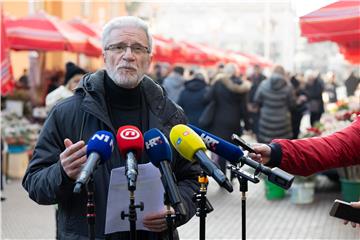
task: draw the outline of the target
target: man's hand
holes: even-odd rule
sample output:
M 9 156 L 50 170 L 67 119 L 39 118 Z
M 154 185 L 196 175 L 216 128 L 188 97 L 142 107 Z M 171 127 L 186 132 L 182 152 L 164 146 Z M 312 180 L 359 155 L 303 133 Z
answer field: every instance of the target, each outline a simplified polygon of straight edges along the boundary
M 74 180 L 76 180 L 76 179 L 80 172 L 82 168 L 82 165 L 86 162 L 87 158 L 86 153 L 87 146 L 86 146 L 84 141 L 78 141 L 74 145 L 70 139 L 65 139 L 64 142 L 66 149 L 60 154 L 60 158 L 61 164 L 64 170 L 68 177 Z
M 360 201 L 356 202 L 351 202 L 350 205 L 355 208 L 359 208 L 360 210 Z M 351 222 L 352 227 L 354 228 L 358 225 L 360 228 L 360 224 L 354 223 L 356 222 Z M 345 226 L 349 221 L 344 221 Z
M 256 144 L 252 144 L 252 148 L 255 150 L 256 154 L 254 153 L 250 153 L 249 156 L 250 157 L 255 160 L 263 164 L 265 164 L 269 162 L 271 153 L 271 148 L 266 144 L 254 143 Z
M 167 228 L 166 215 L 167 217 L 167 211 L 165 208 L 164 210 L 160 212 L 152 213 L 145 215 L 143 222 L 144 226 L 153 232 L 161 232 L 166 230 Z M 175 214 L 175 212 L 173 208 L 171 206 L 171 214 Z

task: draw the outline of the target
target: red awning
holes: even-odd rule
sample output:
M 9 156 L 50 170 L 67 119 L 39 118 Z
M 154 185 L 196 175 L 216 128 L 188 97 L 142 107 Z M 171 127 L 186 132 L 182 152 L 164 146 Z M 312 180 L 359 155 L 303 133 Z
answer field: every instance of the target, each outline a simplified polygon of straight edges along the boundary
M 207 48 L 199 44 L 193 43 L 186 41 L 179 41 L 178 43 L 184 48 L 185 48 L 187 54 L 184 59 L 188 64 L 191 64 L 205 66 L 209 66 L 213 65 L 217 63 L 221 60 L 217 55 L 212 52 Z
M 360 53 L 360 0 L 354 1 L 342 0 L 326 6 L 308 14 L 300 18 L 300 24 L 302 36 L 308 38 L 309 42 L 332 41 L 338 44 L 341 52 L 348 61 L 352 63 L 359 63 Z
M 67 51 L 79 53 L 83 53 L 89 56 L 101 56 L 101 47 L 90 39 L 87 35 L 79 31 L 65 22 L 56 17 L 49 15 L 44 12 L 39 13 L 18 19 L 6 19 L 5 22 L 10 48 L 16 50 L 32 50 L 55 51 Z
M 4 22 L 3 10 L 1 7 L 1 95 L 5 95 L 12 91 L 15 85 L 15 82 L 13 76 L 11 63 L 9 53 L 9 51 Z
M 355 1 L 341 0 L 310 13 L 300 18 L 300 24 L 302 36 L 309 38 L 313 42 L 317 41 L 332 40 L 338 42 L 353 40 L 355 38 L 359 39 L 360 29 L 360 1 Z

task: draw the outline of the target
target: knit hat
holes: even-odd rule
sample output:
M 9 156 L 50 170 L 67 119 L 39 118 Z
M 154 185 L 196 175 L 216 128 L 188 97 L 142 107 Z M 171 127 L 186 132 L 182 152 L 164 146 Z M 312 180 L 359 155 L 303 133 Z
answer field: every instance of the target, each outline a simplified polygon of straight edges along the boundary
M 66 71 L 64 81 L 64 85 L 68 85 L 67 84 L 71 78 L 78 74 L 82 74 L 80 75 L 86 74 L 86 71 L 76 65 L 72 62 L 67 62 L 66 65 Z

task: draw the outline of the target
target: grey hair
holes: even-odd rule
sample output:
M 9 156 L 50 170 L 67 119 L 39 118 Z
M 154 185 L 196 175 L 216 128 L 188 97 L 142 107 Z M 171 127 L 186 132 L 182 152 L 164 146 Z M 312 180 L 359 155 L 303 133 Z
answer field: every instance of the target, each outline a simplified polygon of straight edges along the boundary
M 235 65 L 236 64 L 230 63 L 229 63 L 225 65 L 223 72 L 229 76 L 231 76 L 235 74 L 236 74 L 237 69 Z
M 145 33 L 147 37 L 149 46 L 148 45 L 150 54 L 152 51 L 152 37 L 150 33 L 149 28 L 146 22 L 143 20 L 135 16 L 120 16 L 122 17 L 118 17 L 114 18 L 104 25 L 102 35 L 102 45 L 103 51 L 108 43 L 110 34 L 112 30 L 116 29 L 120 29 L 126 27 L 135 27 L 144 30 Z

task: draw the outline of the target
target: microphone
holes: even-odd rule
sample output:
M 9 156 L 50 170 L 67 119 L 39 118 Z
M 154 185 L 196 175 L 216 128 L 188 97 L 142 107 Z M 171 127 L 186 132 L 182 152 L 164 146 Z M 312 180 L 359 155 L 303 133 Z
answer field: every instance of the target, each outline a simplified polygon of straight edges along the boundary
M 207 175 L 212 176 L 217 182 L 220 186 L 231 192 L 233 191 L 233 187 L 222 171 L 209 159 L 205 153 L 206 147 L 202 140 L 192 129 L 187 126 L 182 124 L 178 124 L 171 129 L 170 134 L 170 140 L 172 144 L 179 153 L 187 160 L 192 161 L 195 159 L 200 163 L 200 165 Z
M 171 204 L 181 215 L 186 215 L 186 210 L 181 200 L 181 199 L 178 187 L 175 183 L 176 179 L 173 172 L 171 168 L 170 162 L 172 161 L 172 151 L 169 143 L 167 139 L 159 129 L 153 128 L 148 131 L 144 134 L 145 150 L 149 158 L 153 165 L 160 169 L 162 182 Z
M 137 159 L 140 159 L 143 151 L 144 144 L 144 140 L 141 131 L 137 127 L 129 125 L 119 127 L 116 137 L 120 153 L 123 159 L 126 159 L 125 170 L 125 175 L 128 181 L 128 191 L 136 191 L 136 183 L 138 172 Z
M 88 182 L 91 175 L 99 164 L 102 164 L 110 158 L 113 150 L 114 140 L 112 133 L 105 131 L 97 131 L 88 142 L 87 147 L 87 160 L 85 165 L 82 169 L 76 181 L 75 186 L 73 192 L 76 193 L 80 193 L 82 186 Z
M 295 177 L 276 167 L 271 169 L 252 159 L 248 157 L 245 157 L 243 151 L 237 146 L 233 144 L 228 142 L 221 138 L 207 132 L 194 126 L 189 124 L 189 127 L 197 133 L 202 138 L 206 145 L 209 150 L 221 156 L 227 160 L 234 165 L 241 163 L 245 164 L 263 173 L 267 176 L 269 181 L 285 189 L 289 189 Z

